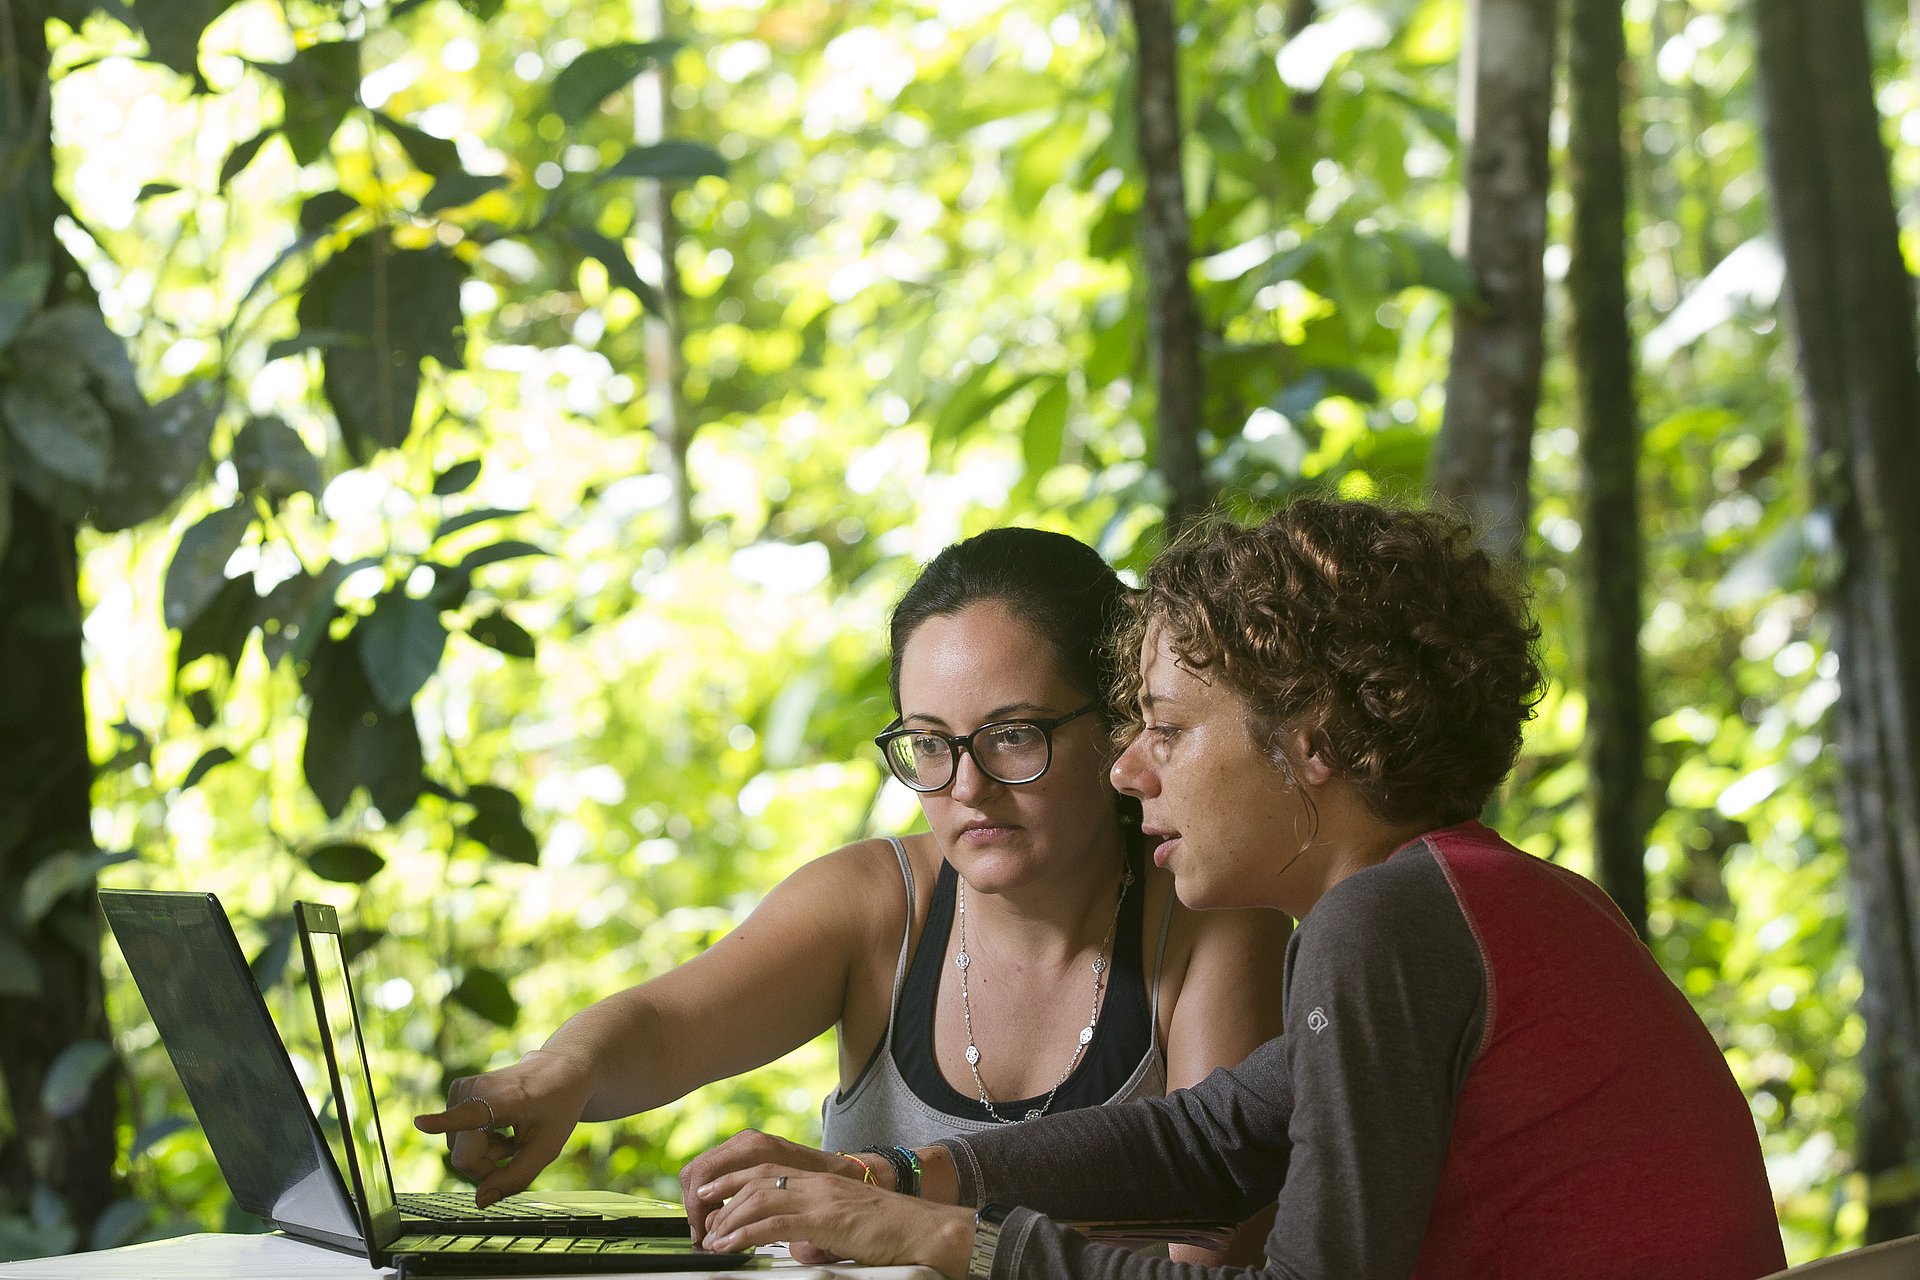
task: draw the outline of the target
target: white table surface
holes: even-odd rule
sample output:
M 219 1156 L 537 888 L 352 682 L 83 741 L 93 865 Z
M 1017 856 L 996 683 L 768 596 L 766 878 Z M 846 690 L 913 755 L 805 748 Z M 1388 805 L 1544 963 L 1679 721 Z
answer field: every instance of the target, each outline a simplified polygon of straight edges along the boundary
M 0 1264 L 0 1280 L 372 1280 L 373 1272 L 364 1257 L 307 1243 L 278 1234 L 195 1234 L 119 1249 Z M 647 1280 L 752 1280 L 771 1275 L 783 1280 L 941 1280 L 936 1270 L 914 1266 L 865 1267 L 849 1265 L 811 1267 L 798 1264 L 775 1249 L 771 1269 L 644 1273 Z M 555 1273 L 553 1277 L 568 1280 L 579 1273 Z M 605 1273 L 579 1280 L 607 1280 Z M 390 1269 L 377 1273 L 382 1277 L 393 1276 Z

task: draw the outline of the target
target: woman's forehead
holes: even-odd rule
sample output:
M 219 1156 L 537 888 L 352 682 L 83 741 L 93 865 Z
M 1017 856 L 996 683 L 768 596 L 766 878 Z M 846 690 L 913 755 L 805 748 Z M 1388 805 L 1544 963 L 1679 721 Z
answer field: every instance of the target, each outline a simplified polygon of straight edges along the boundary
M 927 618 L 908 639 L 900 655 L 900 690 L 903 712 L 912 713 L 921 702 L 962 702 L 979 711 L 1017 704 L 1048 708 L 1074 692 L 1051 646 L 1037 630 L 1006 607 L 996 603 L 980 603 L 955 613 Z M 942 714 L 930 705 L 926 710 Z

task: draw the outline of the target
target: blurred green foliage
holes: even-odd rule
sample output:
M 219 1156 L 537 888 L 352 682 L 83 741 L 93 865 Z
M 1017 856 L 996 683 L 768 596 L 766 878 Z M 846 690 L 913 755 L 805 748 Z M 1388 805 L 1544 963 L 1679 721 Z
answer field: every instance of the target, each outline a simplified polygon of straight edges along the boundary
M 348 920 L 401 1185 L 443 1178 L 439 1152 L 402 1122 L 460 1074 L 533 1048 L 567 1012 L 709 945 L 791 868 L 841 842 L 916 819 L 865 741 L 886 719 L 884 615 L 918 561 L 960 534 L 1011 521 L 1067 529 L 1137 569 L 1155 546 L 1161 490 L 1151 464 L 1126 36 L 1113 6 L 1076 1 L 708 3 L 650 44 L 620 0 L 242 0 L 196 7 L 214 19 L 197 44 L 140 3 L 150 42 L 83 4 L 55 47 L 57 169 L 73 212 L 61 228 L 156 397 L 204 384 L 223 394 L 203 483 L 164 521 L 87 537 L 83 576 L 100 847 L 138 852 L 109 882 L 219 891 L 308 1079 L 318 1081 L 288 944 L 295 897 L 335 902 Z M 1755 1109 L 1793 1258 L 1857 1238 L 1864 1218 L 1849 1159 L 1859 1025 L 1826 721 L 1836 670 L 1815 606 L 1829 538 L 1810 518 L 1759 156 L 1749 34 L 1731 0 L 1630 0 L 1633 325 L 1643 341 L 1653 782 L 1664 790 L 1649 852 L 1654 951 L 1718 1035 Z M 1451 310 L 1473 298 L 1447 243 L 1459 164 L 1453 114 L 1460 6 L 1436 0 L 1323 0 L 1315 23 L 1288 38 L 1286 5 L 1239 1 L 1188 7 L 1189 181 L 1209 383 L 1209 465 L 1228 502 L 1249 507 L 1307 484 L 1360 494 L 1413 492 L 1440 416 Z M 1579 523 L 1567 369 L 1552 364 L 1539 431 L 1533 568 L 1555 682 L 1498 817 L 1527 848 L 1585 870 L 1588 853 L 1575 605 Z M 92 1244 L 240 1224 L 137 995 L 109 951 L 109 1005 L 125 1070 L 126 1199 Z M 644 1117 L 584 1129 L 546 1184 L 670 1188 L 680 1162 L 746 1124 L 808 1138 L 835 1068 L 828 1043 Z M 636 234 L 635 175 L 676 180 L 697 540 L 667 547 L 668 492 L 644 404 L 642 317 L 662 279 Z M 1920 191 L 1920 47 L 1886 2 L 1879 90 L 1902 192 Z M 672 66 L 677 142 L 636 152 L 627 81 L 656 62 Z M 7 1239 L 50 1250 L 80 1245 L 50 1204 L 16 1207 Z

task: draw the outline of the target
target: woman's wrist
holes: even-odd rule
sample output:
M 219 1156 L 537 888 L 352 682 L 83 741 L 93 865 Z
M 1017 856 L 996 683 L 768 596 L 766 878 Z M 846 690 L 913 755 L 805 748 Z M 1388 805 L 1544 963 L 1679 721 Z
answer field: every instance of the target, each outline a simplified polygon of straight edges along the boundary
M 840 1151 L 831 1154 L 850 1163 L 854 1167 L 841 1170 L 847 1176 L 884 1190 L 896 1190 L 891 1166 L 883 1160 L 870 1161 L 857 1154 Z
M 972 1211 L 957 1207 L 941 1209 L 942 1219 L 937 1230 L 929 1237 L 934 1246 L 925 1262 L 951 1280 L 964 1280 L 968 1273 L 975 1232 L 975 1219 Z

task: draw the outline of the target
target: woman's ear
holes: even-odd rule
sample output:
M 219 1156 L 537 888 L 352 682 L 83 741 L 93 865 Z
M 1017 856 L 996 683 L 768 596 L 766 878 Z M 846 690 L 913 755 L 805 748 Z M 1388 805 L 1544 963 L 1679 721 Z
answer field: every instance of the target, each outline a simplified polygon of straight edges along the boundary
M 1330 751 L 1323 735 L 1317 731 L 1299 730 L 1288 735 L 1288 746 L 1296 767 L 1297 779 L 1301 785 L 1310 786 L 1322 785 L 1334 776 Z

